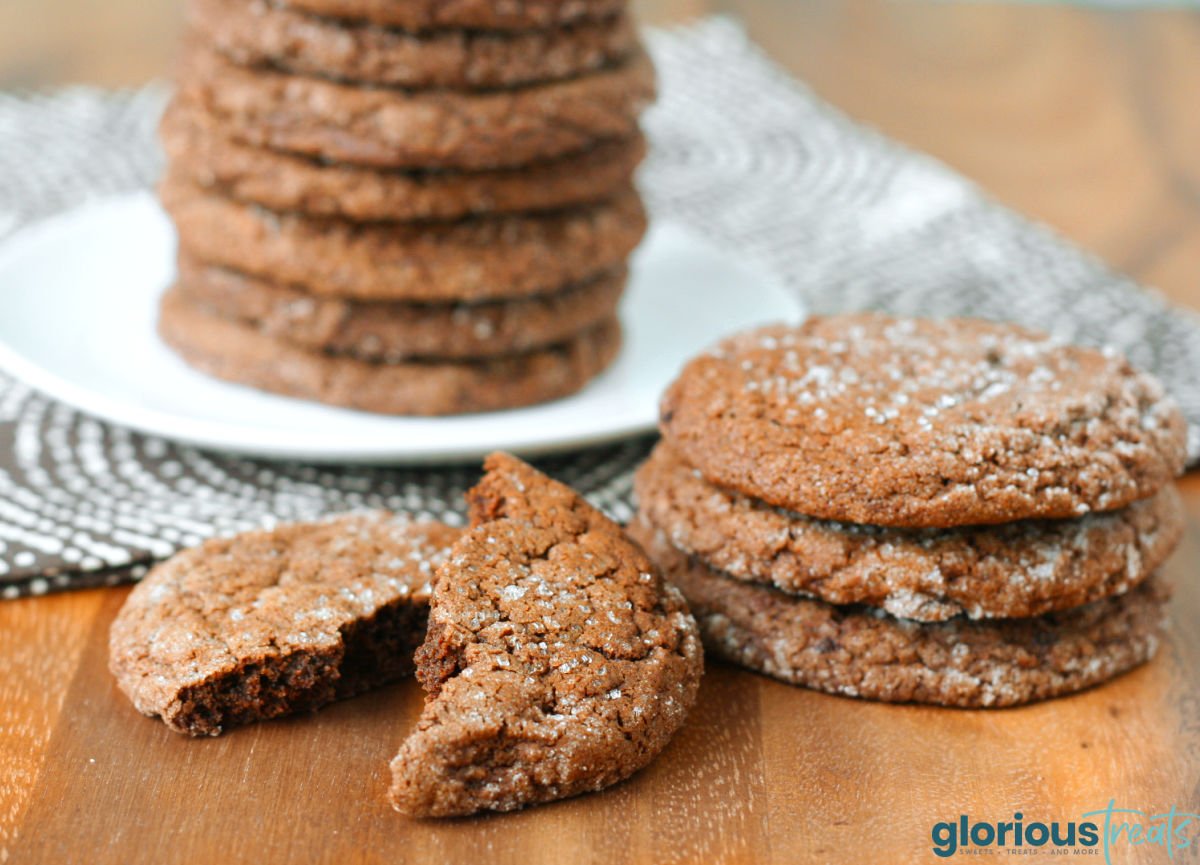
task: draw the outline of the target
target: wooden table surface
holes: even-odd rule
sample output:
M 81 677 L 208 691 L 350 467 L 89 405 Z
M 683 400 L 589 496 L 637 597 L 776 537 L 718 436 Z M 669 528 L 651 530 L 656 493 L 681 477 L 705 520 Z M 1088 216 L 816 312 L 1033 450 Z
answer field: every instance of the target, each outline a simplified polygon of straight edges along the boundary
M 1190 509 L 1187 539 L 1165 571 L 1176 586 L 1172 635 L 1156 661 L 1110 684 L 1070 698 L 1010 711 L 974 712 L 871 704 L 808 692 L 719 665 L 708 670 L 697 707 L 684 730 L 649 769 L 612 791 L 512 815 L 446 823 L 414 823 L 396 815 L 383 803 L 386 763 L 421 708 L 419 687 L 409 683 L 305 717 L 242 729 L 213 740 L 190 741 L 134 713 L 105 670 L 106 631 L 127 590 L 95 590 L 0 604 L 0 863 L 348 862 L 698 862 L 931 862 L 931 825 L 965 814 L 981 819 L 1071 820 L 1114 799 L 1119 808 L 1200 810 L 1200 476 L 1180 483 Z M 739 11 L 761 44 L 836 105 L 956 167 L 1013 207 L 1051 224 L 1121 269 L 1186 305 L 1200 309 L 1200 14 L 1194 11 L 1104 12 L 1049 6 L 883 2 L 644 0 L 638 7 L 646 21 L 669 22 L 707 11 Z M 131 85 L 161 73 L 170 56 L 180 14 L 172 3 L 140 0 L 5 0 L 0 5 L 0 88 L 73 82 Z M 1113 862 L 1168 863 L 1164 849 L 1115 848 Z M 1200 848 L 1200 830 L 1191 849 L 1174 853 L 1178 863 Z

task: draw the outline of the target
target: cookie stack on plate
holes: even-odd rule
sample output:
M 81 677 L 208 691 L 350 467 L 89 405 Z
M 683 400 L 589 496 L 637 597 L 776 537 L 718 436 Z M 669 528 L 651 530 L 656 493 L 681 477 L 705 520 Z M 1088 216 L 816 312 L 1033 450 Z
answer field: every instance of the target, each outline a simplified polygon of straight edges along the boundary
M 1155 574 L 1181 537 L 1183 517 L 1172 481 L 1185 459 L 1185 421 L 1159 383 L 1116 354 L 1069 346 L 1018 327 L 973 320 L 919 320 L 860 314 L 811 319 L 798 327 L 776 326 L 733 337 L 687 365 L 661 401 L 661 442 L 636 477 L 639 511 L 633 532 L 688 598 L 711 653 L 788 682 L 855 697 L 964 706 L 1005 706 L 1072 692 L 1111 678 L 1154 654 L 1164 621 L 1165 586 Z
M 621 0 L 530 0 L 520 3 L 352 0 L 189 0 L 189 22 L 177 92 L 160 128 L 170 163 L 159 194 L 179 233 L 179 278 L 163 300 L 159 332 L 187 361 L 210 374 L 279 393 L 382 413 L 432 415 L 501 409 L 553 399 L 576 391 L 612 361 L 621 340 L 616 308 L 626 281 L 626 260 L 645 232 L 646 219 L 632 176 L 646 150 L 637 119 L 654 94 L 654 73 Z

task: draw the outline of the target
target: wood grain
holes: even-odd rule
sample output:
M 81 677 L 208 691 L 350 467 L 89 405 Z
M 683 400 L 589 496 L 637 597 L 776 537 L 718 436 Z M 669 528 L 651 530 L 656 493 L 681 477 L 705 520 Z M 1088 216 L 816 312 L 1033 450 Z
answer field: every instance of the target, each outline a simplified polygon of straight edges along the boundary
M 4 846 L 12 861 L 105 863 L 146 862 L 338 862 L 560 862 L 930 862 L 928 836 L 932 823 L 964 813 L 1005 818 L 1014 810 L 1065 820 L 1116 798 L 1149 806 L 1194 803 L 1200 768 L 1200 686 L 1194 673 L 1200 642 L 1194 626 L 1200 602 L 1193 566 L 1200 552 L 1200 477 L 1182 484 L 1192 509 L 1188 541 L 1166 571 L 1177 587 L 1172 638 L 1157 661 L 1100 688 L 1072 697 L 1020 709 L 986 712 L 872 704 L 807 692 L 720 665 L 709 669 L 698 706 L 683 732 L 646 772 L 606 793 L 510 815 L 439 823 L 410 821 L 391 812 L 384 802 L 387 761 L 420 711 L 420 689 L 411 682 L 310 715 L 236 730 L 216 739 L 190 740 L 136 714 L 105 671 L 107 627 L 127 592 L 121 589 L 15 602 L 0 607 L 0 633 L 24 647 L 14 667 L 21 675 L 2 692 L 6 714 L 3 768 L 31 751 L 41 762 L 5 788 Z M 14 728 L 31 732 L 14 740 Z
M 7 854 L 20 838 L 24 814 L 48 755 L 51 734 L 64 705 L 66 690 L 61 684 L 69 681 L 79 666 L 87 641 L 105 599 L 103 592 L 87 591 L 45 598 L 35 602 L 16 602 L 0 607 L 0 862 L 7 862 Z
M 1156 661 L 1098 690 L 1014 711 L 974 712 L 877 705 L 806 692 L 721 665 L 709 669 L 696 712 L 665 754 L 641 775 L 609 792 L 513 815 L 443 823 L 411 822 L 392 813 L 383 802 L 386 763 L 420 710 L 420 690 L 411 682 L 309 716 L 243 729 L 214 740 L 186 740 L 135 714 L 104 669 L 106 631 L 127 590 L 100 590 L 0 604 L 0 862 L 472 862 L 754 863 L 929 862 L 931 824 L 965 813 L 998 820 L 1018 809 L 1050 819 L 1071 819 L 1114 798 L 1135 807 L 1200 809 L 1200 476 L 1181 482 L 1190 517 L 1186 542 L 1165 570 L 1176 587 L 1171 638 Z M 1200 308 L 1200 23 L 1197 12 L 1104 12 L 1049 6 L 883 2 L 879 0 L 640 0 L 642 18 L 662 24 L 709 11 L 738 11 L 766 50 L 846 111 L 947 162 L 1017 209 L 1046 221 L 1116 266 L 1193 308 Z M 87 0 L 7 0 L 0 4 L 0 87 L 62 83 L 134 84 L 161 73 L 169 61 L 180 16 L 176 4 L 107 0 L 102 16 Z M 1122 850 L 1121 862 L 1167 862 L 1161 849 Z

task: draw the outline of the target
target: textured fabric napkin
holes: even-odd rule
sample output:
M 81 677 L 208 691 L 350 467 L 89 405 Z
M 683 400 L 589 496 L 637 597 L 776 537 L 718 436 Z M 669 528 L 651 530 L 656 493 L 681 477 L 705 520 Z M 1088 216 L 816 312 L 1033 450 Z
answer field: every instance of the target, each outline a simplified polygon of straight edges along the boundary
M 1014 320 L 1090 344 L 1112 344 L 1161 377 L 1180 401 L 1191 423 L 1190 458 L 1200 458 L 1200 318 L 1173 308 L 1051 233 L 994 203 L 954 172 L 847 119 L 767 60 L 733 21 L 717 18 L 647 36 L 661 79 L 661 100 L 645 119 L 653 147 L 641 180 L 653 213 L 679 220 L 765 267 L 800 295 L 811 312 L 871 308 L 921 315 L 971 315 Z M 0 597 L 136 579 L 151 562 L 210 535 L 352 508 L 385 507 L 459 520 L 461 493 L 476 477 L 476 469 L 327 468 L 252 461 L 196 451 L 103 424 L 52 402 L 0 374 Z M 162 165 L 153 132 L 168 91 L 153 86 L 122 94 L 77 88 L 46 95 L 0 97 L 0 237 L 32 220 L 91 199 L 150 185 Z M 651 445 L 647 437 L 547 460 L 544 468 L 578 487 L 618 519 L 630 516 L 631 473 Z

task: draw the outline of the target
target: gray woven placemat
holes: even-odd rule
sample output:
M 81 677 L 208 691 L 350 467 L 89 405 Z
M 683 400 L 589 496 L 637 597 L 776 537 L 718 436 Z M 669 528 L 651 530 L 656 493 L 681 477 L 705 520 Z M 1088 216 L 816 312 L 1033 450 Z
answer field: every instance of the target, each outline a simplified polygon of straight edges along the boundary
M 1190 459 L 1200 458 L 1200 319 L 1163 302 L 1048 231 L 1000 207 L 950 170 L 847 119 L 765 59 L 732 20 L 708 19 L 683 29 L 648 34 L 663 94 L 645 121 L 653 146 L 642 180 L 652 212 L 678 219 L 756 261 L 801 295 L 811 312 L 868 307 L 921 315 L 970 315 L 1014 320 L 1090 344 L 1112 344 L 1160 375 L 1184 407 L 1191 424 Z M 135 579 L 149 562 L 213 534 L 352 508 L 386 507 L 458 519 L 462 491 L 476 476 L 475 469 L 322 468 L 236 459 L 182 447 L 96 422 L 0 376 L 0 597 Z M 148 185 L 162 164 L 152 133 L 167 90 L 153 86 L 123 93 L 76 89 L 35 96 L 0 95 L 0 234 L 81 201 Z M 542 464 L 621 519 L 629 515 L 630 474 L 650 445 L 645 438 L 556 458 Z

